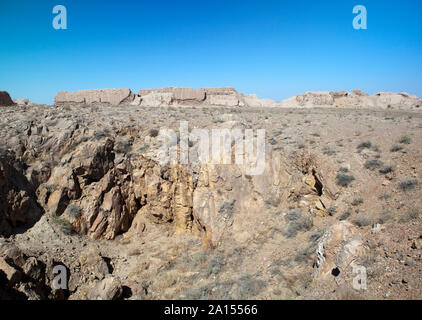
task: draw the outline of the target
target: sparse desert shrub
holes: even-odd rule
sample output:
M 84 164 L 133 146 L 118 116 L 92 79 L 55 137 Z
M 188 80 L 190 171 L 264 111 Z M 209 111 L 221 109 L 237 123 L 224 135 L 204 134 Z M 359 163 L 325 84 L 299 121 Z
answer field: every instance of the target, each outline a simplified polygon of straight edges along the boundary
M 360 143 L 357 147 L 358 150 L 360 151 L 364 149 L 368 149 L 371 148 L 372 144 L 372 142 L 370 141 L 364 141 Z
M 156 129 L 150 129 L 149 134 L 149 136 L 153 137 L 157 137 L 159 133 L 160 132 Z
M 398 141 L 399 143 L 404 144 L 411 144 L 412 140 L 409 136 L 402 136 Z
M 392 213 L 386 210 L 377 218 L 376 223 L 382 224 L 386 224 L 385 223 L 393 218 Z
M 358 199 L 354 199 L 351 204 L 353 205 L 351 206 L 358 206 L 362 204 L 364 202 L 362 198 L 356 198 Z
M 237 282 L 237 298 L 241 300 L 244 300 L 255 296 L 259 294 L 267 285 L 268 284 L 264 281 L 259 279 L 255 279 L 254 277 L 250 275 L 246 275 L 239 278 Z
M 275 196 L 271 196 L 271 197 L 265 200 L 265 203 L 269 206 L 277 207 L 279 204 L 280 200 L 279 198 Z
M 415 209 L 411 209 L 399 219 L 399 222 L 402 223 L 406 223 L 419 217 L 420 213 L 420 210 Z
M 70 204 L 67 208 L 66 210 L 68 214 L 72 217 L 76 218 L 80 216 L 81 212 L 81 208 L 78 206 L 74 204 Z
M 334 216 L 336 212 L 336 208 L 334 207 L 329 207 L 331 208 L 327 208 L 329 209 L 327 210 L 330 216 Z
M 367 226 L 372 224 L 372 220 L 367 214 L 361 213 L 362 214 L 358 214 L 356 217 L 352 222 L 356 225 L 360 227 L 362 227 Z
M 350 175 L 343 173 L 339 172 L 336 177 L 336 181 L 337 185 L 341 186 L 346 187 L 353 181 L 356 179 L 351 175 Z
M 214 275 L 215 275 L 221 272 L 226 263 L 224 255 L 220 253 L 216 253 L 211 259 L 205 271 L 205 272 L 207 276 Z
M 302 216 L 302 214 L 300 210 L 298 209 L 293 209 L 291 210 L 285 214 L 285 218 L 288 222 L 297 220 L 301 218 Z
M 379 170 L 379 172 L 383 174 L 387 174 L 392 172 L 394 171 L 394 167 L 390 165 L 386 165 L 382 167 Z
M 381 151 L 380 147 L 378 145 L 374 145 L 373 147 L 372 145 L 372 149 L 375 153 L 376 152 L 380 153 Z
M 381 200 L 387 200 L 391 198 L 391 195 L 387 193 L 385 193 L 379 196 L 380 201 Z
M 371 159 L 373 160 L 367 160 L 364 165 L 365 168 L 370 170 L 374 170 L 381 167 L 383 164 L 380 160 L 376 159 Z
M 206 300 L 210 299 L 210 295 L 212 294 L 212 290 L 211 286 L 206 285 L 208 286 L 202 286 L 198 288 L 189 288 L 184 291 L 183 294 L 187 300 Z
M 55 225 L 65 234 L 70 235 L 72 232 L 72 226 L 69 221 L 68 221 L 60 216 L 58 216 L 54 215 L 52 220 Z
M 107 134 L 103 131 L 96 131 L 98 130 L 94 131 L 92 138 L 94 140 L 100 140 L 102 138 L 107 137 Z
M 309 240 L 310 242 L 315 243 L 323 236 L 324 232 L 325 231 L 319 230 L 318 230 L 314 232 L 310 235 Z
M 398 145 L 394 145 L 390 150 L 392 152 L 397 152 L 402 150 L 403 148 L 403 147 Z
M 285 216 L 285 218 L 288 223 L 287 229 L 284 231 L 284 235 L 288 238 L 292 238 L 296 236 L 299 231 L 307 231 L 311 229 L 313 225 L 313 221 L 311 217 L 302 214 L 299 210 L 295 209 L 293 209 L 288 212 Z
M 294 260 L 299 263 L 309 262 L 310 261 L 312 256 L 315 252 L 315 247 L 313 246 L 309 246 L 309 247 L 299 250 L 295 256 Z
M 231 279 L 230 281 L 218 282 L 218 281 L 214 283 L 205 285 L 198 288 L 192 288 L 190 287 L 183 292 L 185 299 L 190 300 L 231 300 L 234 298 L 229 295 L 234 283 Z
M 344 172 L 345 173 L 349 172 L 349 169 L 346 167 L 340 167 L 339 170 L 339 172 Z
M 336 154 L 336 152 L 328 146 L 324 146 L 322 152 L 323 150 L 323 154 L 328 155 L 332 155 Z
M 339 218 L 340 221 L 347 220 L 347 219 L 351 214 L 352 213 L 348 210 L 349 211 L 344 212 Z
M 418 184 L 418 180 L 414 178 L 408 178 L 410 179 L 406 179 L 402 180 L 399 184 L 399 188 L 403 191 L 406 191 L 414 189 Z

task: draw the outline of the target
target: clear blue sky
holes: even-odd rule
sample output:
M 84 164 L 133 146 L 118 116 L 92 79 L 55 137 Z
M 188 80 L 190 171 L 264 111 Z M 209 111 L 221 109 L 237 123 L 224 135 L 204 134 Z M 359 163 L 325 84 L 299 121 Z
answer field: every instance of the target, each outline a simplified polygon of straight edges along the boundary
M 0 0 L 0 90 L 7 90 L 13 98 L 29 98 L 34 102 L 51 104 L 57 91 L 99 88 L 130 88 L 134 91 L 144 88 L 172 86 L 205 87 L 232 86 L 245 93 L 256 93 L 261 97 L 281 100 L 305 91 L 352 89 L 359 88 L 370 93 L 381 91 L 408 92 L 422 97 L 422 1 L 418 0 L 332 0 L 258 1 L 240 0 L 152 1 L 60 0 L 48 1 Z M 67 7 L 68 30 L 56 30 L 52 28 L 53 7 L 59 3 Z M 353 6 L 364 4 L 368 11 L 368 30 L 353 30 Z

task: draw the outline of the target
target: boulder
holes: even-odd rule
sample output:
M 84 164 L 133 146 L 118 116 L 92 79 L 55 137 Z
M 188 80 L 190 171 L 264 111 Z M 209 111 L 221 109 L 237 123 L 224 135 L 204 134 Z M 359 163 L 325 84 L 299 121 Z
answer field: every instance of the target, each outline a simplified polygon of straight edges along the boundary
M 116 277 L 110 275 L 98 282 L 97 282 L 90 292 L 88 298 L 91 300 L 117 300 L 121 298 L 123 291 L 122 285 L 120 279 Z
M 318 281 L 328 280 L 330 277 L 337 276 L 346 270 L 356 259 L 360 255 L 364 253 L 366 248 L 362 242 L 361 236 L 357 228 L 349 222 L 345 221 L 340 221 L 329 228 L 322 237 L 318 244 L 317 251 L 317 259 L 314 265 L 314 279 Z
M 0 91 L 0 106 L 10 106 L 14 105 L 14 103 L 10 96 L 8 92 L 4 91 Z

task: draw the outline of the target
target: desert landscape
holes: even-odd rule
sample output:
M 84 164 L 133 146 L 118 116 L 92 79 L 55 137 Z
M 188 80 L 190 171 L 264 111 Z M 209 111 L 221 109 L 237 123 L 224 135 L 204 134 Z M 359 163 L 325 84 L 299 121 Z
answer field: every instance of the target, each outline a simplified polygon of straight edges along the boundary
M 0 95 L 0 300 L 58 300 L 99 299 L 103 300 L 196 299 L 273 300 L 296 299 L 422 299 L 422 200 L 421 196 L 422 154 L 422 100 L 412 94 L 383 92 L 370 95 L 360 91 L 306 92 L 279 102 L 240 92 L 233 88 L 168 88 L 142 89 L 135 93 L 128 89 L 99 89 L 57 93 L 53 105 L 39 105 L 26 99 L 14 100 L 3 90 Z M 163 143 L 180 153 L 182 139 L 180 132 L 182 123 L 187 123 L 189 134 L 197 129 L 244 133 L 248 130 L 265 130 L 263 171 L 253 175 L 235 160 L 228 163 L 160 163 L 158 155 Z M 199 153 L 199 142 L 189 136 L 189 158 Z M 230 139 L 230 159 L 234 156 L 236 144 Z M 178 138 L 164 135 L 162 129 L 173 130 Z M 64 273 L 57 272 L 57 266 L 62 266 Z

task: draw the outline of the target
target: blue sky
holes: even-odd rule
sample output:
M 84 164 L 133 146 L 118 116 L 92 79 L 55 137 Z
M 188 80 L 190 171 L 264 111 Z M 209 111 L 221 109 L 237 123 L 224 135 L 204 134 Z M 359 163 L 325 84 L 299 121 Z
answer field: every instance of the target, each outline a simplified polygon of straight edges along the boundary
M 130 88 L 134 91 L 144 88 L 172 86 L 203 87 L 232 86 L 245 93 L 256 93 L 261 97 L 281 100 L 305 91 L 328 90 L 351 90 L 358 88 L 370 93 L 381 91 L 409 92 L 422 98 L 422 0 L 392 0 L 339 0 L 251 1 L 247 0 L 147 1 L 64 0 L 44 1 L 2 0 L 0 4 L 0 90 L 7 90 L 13 98 L 29 98 L 34 102 L 52 104 L 56 92 L 98 88 Z M 368 12 L 368 30 L 354 30 L 352 26 L 354 5 L 365 5 Z M 52 28 L 53 7 L 59 4 L 66 6 L 68 30 L 56 30 Z

